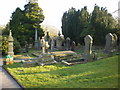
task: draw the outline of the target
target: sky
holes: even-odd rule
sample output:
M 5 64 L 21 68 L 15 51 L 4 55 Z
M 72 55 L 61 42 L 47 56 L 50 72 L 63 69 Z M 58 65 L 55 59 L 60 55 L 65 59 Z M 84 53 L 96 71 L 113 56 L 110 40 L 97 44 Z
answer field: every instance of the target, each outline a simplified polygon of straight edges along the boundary
M 112 13 L 118 9 L 118 3 L 120 0 L 38 0 L 39 6 L 42 8 L 44 16 L 45 16 L 45 20 L 40 24 L 43 25 L 45 24 L 54 26 L 60 30 L 61 30 L 61 24 L 62 26 L 61 19 L 62 17 L 64 12 L 69 10 L 72 7 L 76 8 L 76 10 L 80 10 L 85 6 L 87 6 L 88 10 L 88 12 L 92 13 L 95 4 L 96 4 L 100 7 L 106 7 L 106 8 L 110 14 L 111 13 L 114 17 L 117 17 L 118 16 L 118 12 L 114 13 Z M 12 14 L 15 10 L 18 6 L 19 7 L 23 10 L 24 9 L 24 5 L 27 4 L 29 0 L 2 0 L 0 3 L 0 25 L 4 25 L 8 23 Z

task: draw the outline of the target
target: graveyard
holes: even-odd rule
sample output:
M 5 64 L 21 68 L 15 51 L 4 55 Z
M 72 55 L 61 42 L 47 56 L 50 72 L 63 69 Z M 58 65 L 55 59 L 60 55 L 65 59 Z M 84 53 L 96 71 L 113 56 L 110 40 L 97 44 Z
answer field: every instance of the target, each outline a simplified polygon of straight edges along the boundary
M 9 22 L 1 31 L 4 32 L 0 36 L 0 45 L 0 49 L 2 52 L 2 60 L 3 65 L 1 66 L 14 80 L 21 88 L 26 89 L 33 88 L 31 89 L 38 88 L 95 88 L 119 88 L 119 83 L 120 75 L 118 70 L 120 61 L 119 59 L 120 55 L 120 29 L 119 24 L 117 20 L 113 18 L 111 13 L 108 13 L 107 9 L 103 7 L 99 7 L 96 3 L 92 12 L 90 14 L 87 10 L 87 5 L 80 9 L 76 10 L 75 8 L 71 7 L 68 11 L 64 12 L 61 18 L 61 30 L 57 30 L 57 28 L 53 26 L 47 25 L 41 25 L 44 20 L 45 16 L 44 16 L 42 8 L 40 8 L 38 4 L 38 0 L 28 0 L 27 4 L 24 7 L 24 9 L 16 8 L 17 9 L 13 12 Z M 49 26 L 50 28 L 46 27 Z
M 59 33 L 58 32 L 58 36 L 55 38 L 61 41 L 56 41 L 56 47 L 53 40 L 52 38 L 51 44 L 54 44 L 54 45 L 49 46 L 48 41 L 45 41 L 45 40 L 44 36 L 41 40 L 41 48 L 37 50 L 37 49 L 32 48 L 27 51 L 22 53 L 18 53 L 17 55 L 14 55 L 13 48 L 12 44 L 7 44 L 11 46 L 8 50 L 9 55 L 13 56 L 13 58 L 7 57 L 5 63 L 7 64 L 3 66 L 17 81 L 17 82 L 21 84 L 23 88 L 118 88 L 118 80 L 119 76 L 118 71 L 118 62 L 119 64 L 118 57 L 119 55 L 118 50 L 118 46 L 116 46 L 116 42 L 112 34 L 110 33 L 106 35 L 106 42 L 107 42 L 105 47 L 98 47 L 92 46 L 93 41 L 92 36 L 88 35 L 84 38 L 85 44 L 85 46 L 75 46 L 74 44 L 74 49 L 70 44 L 70 38 L 66 39 L 67 44 L 64 46 L 62 46 L 62 42 L 60 42 L 64 39 L 61 37 Z M 11 30 L 9 36 L 8 40 L 12 43 L 13 41 Z M 113 40 L 114 39 L 113 43 L 109 42 Z
M 26 67 L 21 67 L 21 63 L 15 63 L 12 65 L 6 65 L 4 66 L 18 81 L 24 88 L 118 88 L 118 56 L 115 56 L 108 58 L 97 61 L 84 64 L 79 64 L 71 66 L 66 66 L 59 63 L 52 65 L 40 66 L 38 65 Z

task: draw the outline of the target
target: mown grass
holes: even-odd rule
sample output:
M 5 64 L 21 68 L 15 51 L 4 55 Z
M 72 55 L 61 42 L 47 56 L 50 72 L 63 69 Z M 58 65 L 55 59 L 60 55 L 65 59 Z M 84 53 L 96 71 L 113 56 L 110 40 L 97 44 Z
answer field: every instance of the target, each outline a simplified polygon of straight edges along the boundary
M 120 78 L 120 75 L 118 75 L 118 56 L 114 56 L 109 58 L 108 58 L 97 61 L 91 62 L 84 64 L 80 64 L 72 66 L 66 66 L 59 64 L 59 63 L 55 65 L 41 66 L 31 67 L 27 68 L 23 67 L 20 67 L 20 63 L 16 63 L 12 65 L 6 65 L 4 66 L 19 82 L 26 88 L 118 88 L 118 78 Z

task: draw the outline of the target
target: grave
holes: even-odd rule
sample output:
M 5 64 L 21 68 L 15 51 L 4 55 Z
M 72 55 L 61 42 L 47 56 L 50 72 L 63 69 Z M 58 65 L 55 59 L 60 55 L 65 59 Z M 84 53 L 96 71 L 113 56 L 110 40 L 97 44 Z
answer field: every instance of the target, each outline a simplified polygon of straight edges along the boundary
M 56 48 L 59 50 L 63 49 L 62 48 L 62 44 L 64 39 L 62 37 L 60 33 L 61 32 L 59 32 L 57 37 L 55 38 L 56 42 Z
M 107 53 L 111 53 L 112 49 L 113 49 L 114 37 L 111 33 L 108 33 L 105 38 L 106 38 L 106 39 L 105 52 Z
M 58 63 L 54 60 L 54 56 L 51 54 L 42 54 L 39 56 L 40 57 L 36 59 L 36 61 L 38 64 L 39 65 L 48 65 Z
M 66 50 L 70 50 L 70 38 L 68 36 L 66 39 Z
M 89 35 L 88 35 L 84 38 L 85 46 L 85 50 L 84 55 L 85 59 L 90 61 L 91 59 L 92 61 L 92 48 L 93 38 Z
M 114 33 L 113 34 L 114 42 L 113 43 L 113 47 L 117 47 L 117 43 L 118 39 L 117 35 Z

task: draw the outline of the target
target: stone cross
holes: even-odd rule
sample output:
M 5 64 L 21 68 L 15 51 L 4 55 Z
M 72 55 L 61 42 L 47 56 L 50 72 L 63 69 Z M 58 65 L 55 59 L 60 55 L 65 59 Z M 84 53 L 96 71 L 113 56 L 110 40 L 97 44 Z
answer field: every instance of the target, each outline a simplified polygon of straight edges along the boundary
M 42 37 L 41 42 L 42 50 L 42 54 L 45 54 L 45 47 L 46 43 L 44 37 Z
M 13 56 L 14 56 L 13 47 L 13 42 L 14 40 L 12 36 L 11 29 L 9 34 L 8 41 L 8 55 Z
M 68 36 L 66 39 L 66 50 L 70 50 L 70 38 Z
M 91 60 L 92 48 L 93 38 L 89 35 L 88 35 L 84 38 L 85 46 L 85 57 L 87 60 Z
M 110 53 L 113 46 L 114 38 L 114 36 L 110 33 L 108 33 L 105 38 L 106 38 L 106 39 L 105 52 L 108 53 Z

